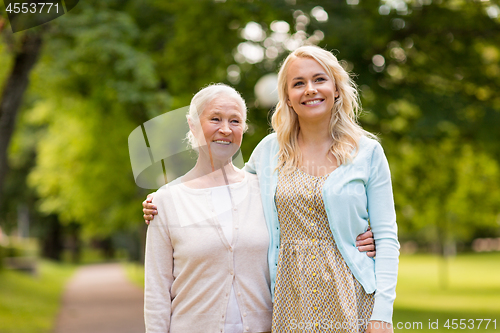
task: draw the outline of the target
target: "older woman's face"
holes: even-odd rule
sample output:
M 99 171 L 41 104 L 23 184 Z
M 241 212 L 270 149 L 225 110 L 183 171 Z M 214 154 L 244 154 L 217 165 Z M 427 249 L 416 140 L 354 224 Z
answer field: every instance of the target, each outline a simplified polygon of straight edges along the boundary
M 196 130 L 195 136 L 199 139 L 203 147 L 203 139 L 209 146 L 213 158 L 222 160 L 230 158 L 237 152 L 241 144 L 245 126 L 245 117 L 239 104 L 232 98 L 222 95 L 217 97 L 208 104 L 200 116 L 201 132 Z M 200 138 L 201 133 L 204 137 Z

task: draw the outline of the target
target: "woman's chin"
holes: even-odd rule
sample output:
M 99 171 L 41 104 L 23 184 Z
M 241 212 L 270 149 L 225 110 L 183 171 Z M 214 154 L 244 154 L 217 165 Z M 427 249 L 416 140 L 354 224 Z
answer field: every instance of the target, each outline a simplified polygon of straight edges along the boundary
M 215 143 L 210 145 L 210 154 L 206 146 L 201 149 L 206 150 L 206 153 L 210 155 L 214 162 L 226 162 L 231 159 L 232 159 L 233 155 L 236 154 L 239 148 L 240 147 L 235 144 L 224 145 Z
M 234 149 L 233 147 L 233 149 L 225 151 L 220 151 L 212 150 L 212 158 L 214 161 L 225 162 L 232 159 L 233 155 L 237 152 L 237 149 Z

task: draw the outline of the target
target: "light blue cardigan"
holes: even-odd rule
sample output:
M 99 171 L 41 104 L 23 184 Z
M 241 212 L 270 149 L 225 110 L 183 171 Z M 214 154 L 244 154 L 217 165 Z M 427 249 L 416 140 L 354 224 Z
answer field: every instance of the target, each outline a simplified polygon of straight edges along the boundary
M 367 293 L 375 293 L 375 303 L 371 319 L 392 323 L 393 304 L 396 294 L 399 247 L 395 212 L 389 167 L 381 145 L 373 139 L 362 137 L 359 142 L 359 151 L 351 163 L 341 165 L 331 173 L 325 182 L 322 193 L 330 227 L 338 248 L 351 271 L 364 288 Z M 274 297 L 274 291 L 280 244 L 280 229 L 275 201 L 275 193 L 277 185 L 278 175 L 275 169 L 277 165 L 278 142 L 275 132 L 264 138 L 256 147 L 244 169 L 258 175 L 263 206 L 270 237 L 268 257 L 271 279 L 271 289 Z M 376 260 L 357 250 L 355 243 L 356 236 L 367 230 L 369 222 L 376 242 Z

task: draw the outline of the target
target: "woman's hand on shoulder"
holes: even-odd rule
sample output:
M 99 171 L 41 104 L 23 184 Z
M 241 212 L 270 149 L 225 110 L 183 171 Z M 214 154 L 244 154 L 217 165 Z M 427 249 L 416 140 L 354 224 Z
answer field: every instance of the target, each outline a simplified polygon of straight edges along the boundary
M 149 225 L 150 221 L 154 220 L 154 215 L 158 214 L 156 206 L 152 204 L 152 202 L 155 192 L 148 194 L 147 199 L 142 202 L 142 203 L 145 223 Z
M 375 242 L 373 237 L 373 233 L 369 227 L 368 230 L 364 233 L 359 235 L 356 239 L 356 247 L 357 245 L 359 251 L 362 252 L 366 252 L 367 256 L 371 257 L 375 257 L 376 253 Z
M 369 322 L 365 331 L 365 333 L 394 333 L 393 328 L 391 324 L 386 322 L 373 320 Z

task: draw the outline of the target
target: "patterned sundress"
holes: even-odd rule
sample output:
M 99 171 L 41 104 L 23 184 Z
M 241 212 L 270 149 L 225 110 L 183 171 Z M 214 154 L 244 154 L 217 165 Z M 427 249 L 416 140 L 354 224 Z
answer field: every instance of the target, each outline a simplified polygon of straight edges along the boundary
M 364 332 L 373 310 L 374 294 L 367 294 L 351 272 L 338 249 L 329 226 L 327 216 L 322 198 L 322 187 L 328 176 L 315 177 L 297 169 L 292 173 L 285 175 L 280 172 L 275 197 L 281 232 L 281 238 L 273 311 L 272 332 Z

